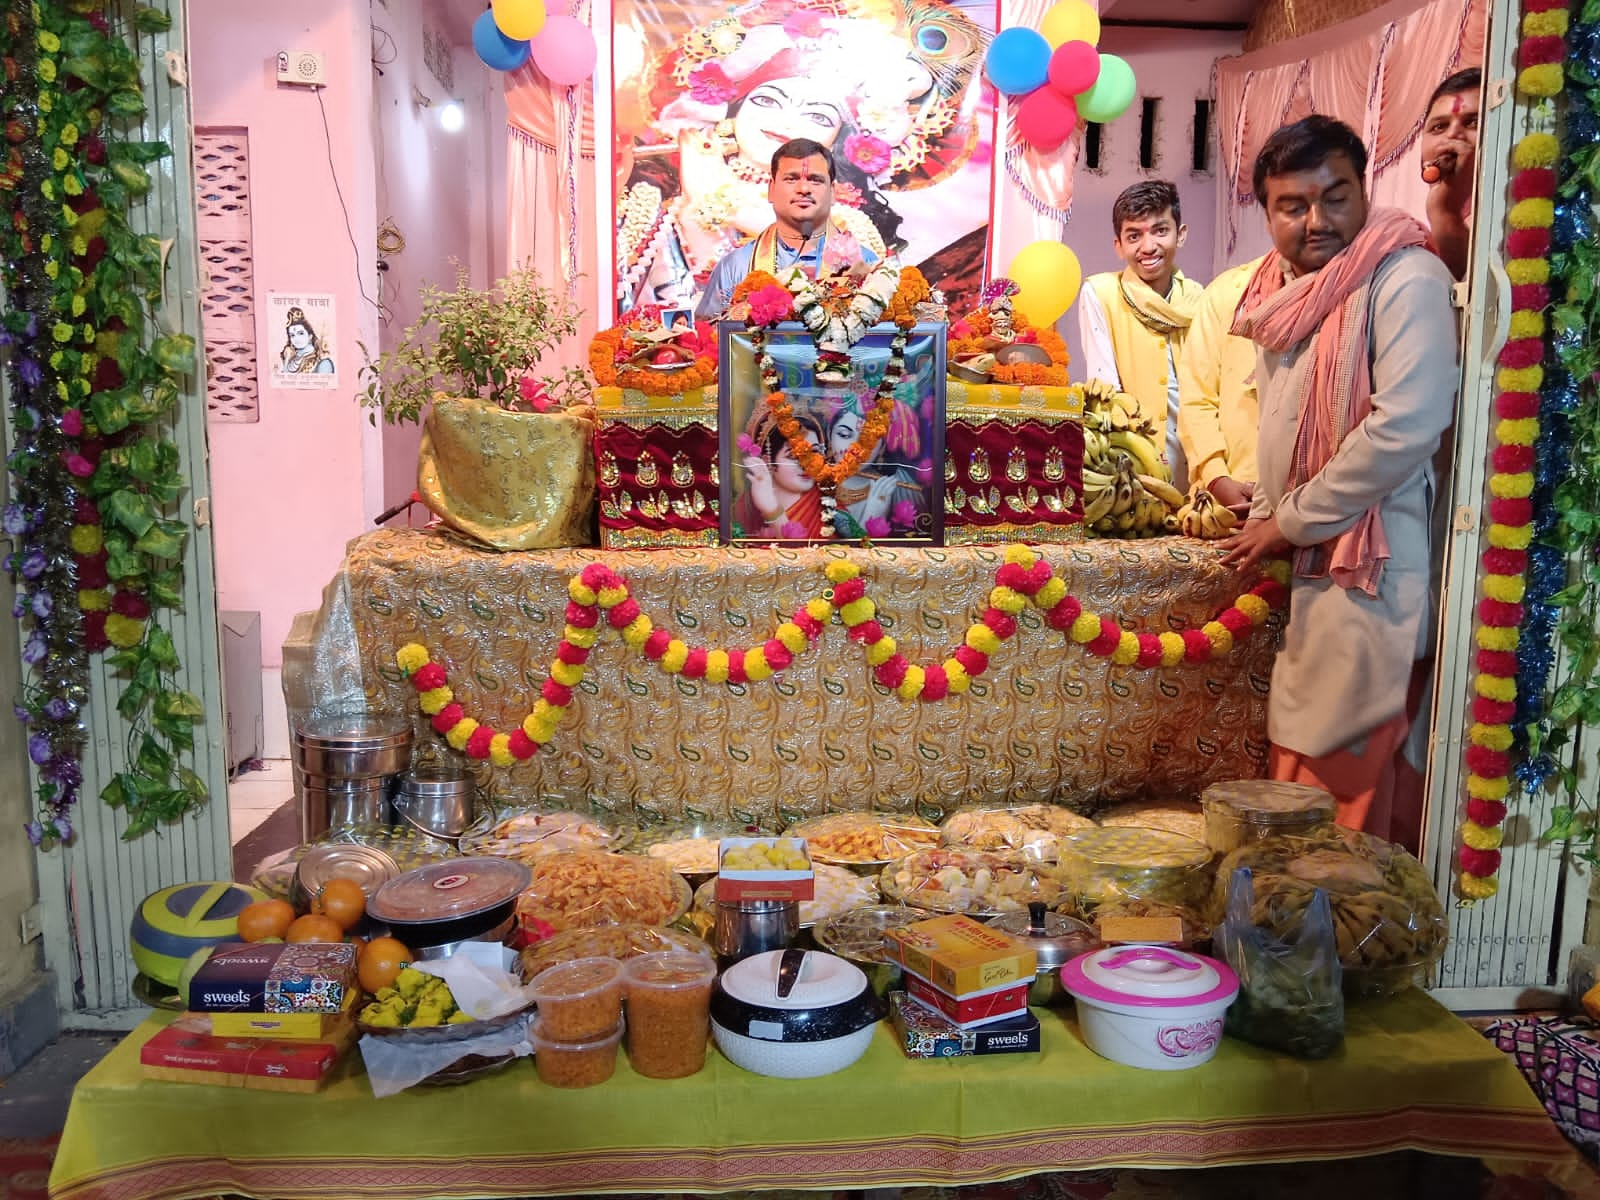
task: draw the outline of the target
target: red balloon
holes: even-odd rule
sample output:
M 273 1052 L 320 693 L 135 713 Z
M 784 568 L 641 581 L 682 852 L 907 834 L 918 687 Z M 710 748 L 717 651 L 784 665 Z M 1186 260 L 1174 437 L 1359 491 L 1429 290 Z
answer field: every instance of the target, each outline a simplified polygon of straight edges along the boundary
M 1099 52 L 1090 43 L 1082 41 L 1070 41 L 1061 44 L 1053 51 L 1048 68 L 1048 82 L 1050 87 L 1063 96 L 1074 96 L 1091 88 L 1098 78 L 1100 70 Z
M 1048 152 L 1058 149 L 1071 135 L 1077 122 L 1076 105 L 1072 99 L 1048 87 L 1038 89 L 1023 99 L 1017 113 L 1017 126 L 1020 133 L 1038 150 Z

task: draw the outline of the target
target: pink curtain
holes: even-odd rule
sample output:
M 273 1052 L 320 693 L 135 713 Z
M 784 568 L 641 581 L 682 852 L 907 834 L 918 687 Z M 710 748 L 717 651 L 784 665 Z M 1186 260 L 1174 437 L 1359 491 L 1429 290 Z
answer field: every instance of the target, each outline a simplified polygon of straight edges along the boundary
M 1315 111 L 1337 117 L 1360 132 L 1369 149 L 1368 190 L 1373 203 L 1398 206 L 1423 218 L 1426 187 L 1420 180 L 1417 144 L 1428 98 L 1436 84 L 1455 71 L 1482 63 L 1487 0 L 1398 0 L 1348 22 L 1249 54 L 1219 60 L 1216 69 L 1217 120 L 1221 143 L 1215 271 L 1270 250 L 1270 242 L 1253 196 L 1252 169 L 1260 147 L 1275 129 Z

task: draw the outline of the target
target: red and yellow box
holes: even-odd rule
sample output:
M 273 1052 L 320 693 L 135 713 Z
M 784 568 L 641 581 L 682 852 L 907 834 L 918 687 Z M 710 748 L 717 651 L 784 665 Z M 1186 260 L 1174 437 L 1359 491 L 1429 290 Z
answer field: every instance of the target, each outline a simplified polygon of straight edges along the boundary
M 715 891 L 717 901 L 759 900 L 806 901 L 813 899 L 815 886 L 814 871 L 804 839 L 793 837 L 730 837 L 721 839 L 719 850 L 719 867 Z
M 300 1041 L 269 1037 L 219 1037 L 206 1032 L 203 1023 L 186 1016 L 156 1033 L 139 1049 L 143 1075 L 153 1079 L 306 1094 L 320 1090 L 354 1040 L 354 1024 L 343 1017 L 328 1040 Z
M 988 990 L 959 997 L 952 996 L 917 975 L 908 972 L 903 976 L 907 992 L 914 1001 L 934 1011 L 959 1028 L 968 1029 L 1010 1019 L 1026 1013 L 1029 982 L 1008 983 Z
M 888 944 L 907 973 L 918 976 L 955 999 L 1013 983 L 1032 984 L 1038 963 L 1035 951 L 1002 932 L 964 915 L 953 915 L 917 922 L 888 932 Z

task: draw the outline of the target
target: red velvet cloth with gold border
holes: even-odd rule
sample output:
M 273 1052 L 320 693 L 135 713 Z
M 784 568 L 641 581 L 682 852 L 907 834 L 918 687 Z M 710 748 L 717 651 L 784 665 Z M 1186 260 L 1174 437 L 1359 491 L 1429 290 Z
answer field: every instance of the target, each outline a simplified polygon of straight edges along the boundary
M 595 441 L 601 546 L 609 550 L 716 545 L 718 540 L 718 440 L 715 421 L 673 419 L 658 412 L 621 417 L 602 407 Z
M 952 544 L 998 541 L 1068 542 L 1081 540 L 1083 439 L 1082 425 L 1076 419 L 1051 419 L 1019 414 L 992 415 L 981 418 L 975 415 L 947 421 L 946 435 L 945 488 L 946 540 Z

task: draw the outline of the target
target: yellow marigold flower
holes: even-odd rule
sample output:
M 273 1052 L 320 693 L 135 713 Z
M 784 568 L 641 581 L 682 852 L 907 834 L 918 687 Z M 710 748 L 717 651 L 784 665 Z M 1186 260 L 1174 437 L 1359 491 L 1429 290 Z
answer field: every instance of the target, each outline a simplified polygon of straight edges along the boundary
M 64 203 L 61 207 L 61 223 L 68 228 L 75 226 L 79 222 L 78 214 L 68 205 Z
M 568 625 L 564 629 L 564 639 L 577 648 L 588 649 L 594 647 L 599 635 L 599 627 L 580 628 Z
M 40 111 L 47 114 L 53 112 L 54 100 L 54 93 L 48 91 L 44 91 L 39 94 L 38 103 Z
M 56 384 L 56 390 L 59 397 L 63 400 L 71 401 L 71 393 L 67 383 L 63 381 L 58 380 Z
M 88 611 L 105 611 L 109 609 L 110 603 L 110 593 L 104 589 L 83 589 L 78 591 L 78 605 L 81 610 Z
M 63 189 L 68 196 L 78 196 L 82 194 L 83 190 L 83 184 L 76 175 L 69 174 L 63 178 Z
M 51 367 L 57 370 L 61 369 L 65 361 L 65 351 L 56 350 L 50 354 L 49 361 Z
M 569 599 L 581 605 L 588 606 L 597 603 L 595 591 L 582 582 L 581 576 L 575 576 L 569 581 L 568 588 Z
M 1475 901 L 1489 899 L 1498 892 L 1498 877 L 1479 877 L 1462 872 L 1458 879 L 1457 891 L 1464 900 Z
M 624 643 L 632 649 L 637 650 L 641 649 L 645 641 L 653 631 L 653 623 L 647 615 L 642 613 L 621 630 L 621 636 Z
M 597 601 L 600 607 L 604 609 L 610 609 L 620 604 L 628 598 L 628 590 L 625 586 L 603 587 L 596 593 Z
M 547 723 L 553 718 L 559 720 L 565 710 L 565 706 L 556 706 L 541 697 L 535 703 L 528 719 L 536 723 Z
M 743 659 L 744 671 L 747 679 L 758 682 L 768 679 L 774 674 L 774 670 L 766 658 L 763 647 L 757 646 L 744 651 Z
M 1259 625 L 1263 623 L 1271 612 L 1270 605 L 1260 596 L 1249 592 L 1238 597 L 1235 602 L 1235 606 L 1248 617 L 1253 625 Z
M 54 280 L 58 277 L 60 269 L 60 264 L 54 260 L 50 260 L 45 265 L 44 271 L 50 279 Z
M 1528 549 L 1532 539 L 1532 526 L 1511 527 L 1499 524 L 1491 524 L 1488 531 L 1488 539 L 1491 545 L 1497 548 L 1520 550 Z
M 966 645 L 979 652 L 991 656 L 998 652 L 1002 644 L 1000 639 L 988 626 L 981 623 L 974 623 L 966 632 L 964 639 Z
M 81 256 L 87 254 L 87 240 L 79 234 L 72 238 L 72 254 Z
M 907 700 L 915 699 L 920 696 L 925 686 L 926 674 L 925 669 L 916 665 L 908 665 L 904 678 L 896 690 L 900 697 Z
M 1186 645 L 1181 635 L 1168 631 L 1158 635 L 1162 650 L 1161 665 L 1168 668 L 1175 666 L 1183 660 L 1186 650 Z
M 84 315 L 86 308 L 86 301 L 84 297 L 81 293 L 75 293 L 72 297 L 70 307 L 72 315 L 76 317 Z
M 1480 626 L 1475 633 L 1476 644 L 1482 649 L 1500 651 L 1513 651 L 1517 649 L 1518 641 L 1518 630 L 1514 628 L 1500 628 L 1485 626 Z
M 722 649 L 708 651 L 705 675 L 707 682 L 718 684 L 725 683 L 728 678 L 728 653 Z
M 1519 472 L 1515 473 L 1496 473 L 1490 477 L 1490 493 L 1499 498 L 1525 498 L 1531 495 L 1534 484 L 1534 475 L 1530 472 Z
M 1271 559 L 1263 564 L 1262 573 L 1267 577 L 1285 586 L 1289 585 L 1292 575 L 1292 566 L 1288 559 Z
M 1474 689 L 1477 694 L 1491 700 L 1507 703 L 1514 702 L 1517 697 L 1516 680 L 1509 678 L 1503 678 L 1480 673 L 1474 677 Z
M 1564 85 L 1562 64 L 1541 64 L 1524 68 L 1517 76 L 1517 90 L 1526 96 L 1551 97 L 1560 94 Z M 44 74 L 42 69 L 45 63 L 41 62 L 40 73 L 42 78 Z
M 971 679 L 959 661 L 952 658 L 944 661 L 943 666 L 948 682 L 949 692 L 953 694 L 964 694 L 970 689 Z
M 1022 594 L 1010 588 L 997 586 L 991 590 L 989 601 L 990 605 L 1013 616 L 1021 612 L 1027 603 L 1027 598 Z
M 1504 751 L 1510 749 L 1513 743 L 1513 736 L 1510 727 L 1504 724 L 1487 725 L 1482 723 L 1474 723 L 1469 729 L 1469 739 L 1473 744 L 1482 746 L 1491 750 Z
M 1218 622 L 1213 621 L 1207 623 L 1202 627 L 1202 631 L 1211 643 L 1215 655 L 1224 655 L 1230 652 L 1233 646 L 1233 636 L 1230 630 Z
M 53 234 L 47 232 L 40 237 L 40 248 L 42 252 L 48 253 L 52 248 L 54 244 L 54 238 Z
M 1053 576 L 1035 593 L 1034 603 L 1042 611 L 1048 611 L 1061 602 L 1067 594 L 1067 586 L 1064 580 L 1059 576 Z
M 54 169 L 58 171 L 64 171 L 70 163 L 70 157 L 64 149 L 58 146 L 53 152 L 51 162 Z
M 1525 368 L 1500 368 L 1496 375 L 1496 383 L 1502 391 L 1523 392 L 1536 392 L 1542 384 L 1543 374 L 1542 367 L 1534 366 Z M 1499 425 L 1533 426 L 1535 435 L 1537 418 L 1520 418 L 1514 421 L 1502 421 Z M 1531 441 L 1516 444 L 1531 444 Z
M 583 678 L 586 670 L 582 665 L 564 663 L 558 660 L 552 663 L 549 675 L 559 683 L 569 687 L 576 686 Z
M 784 622 L 777 627 L 774 634 L 775 638 L 787 649 L 793 654 L 801 653 L 807 647 L 808 641 L 803 630 L 797 625 L 792 622 Z
M 1529 134 L 1518 142 L 1513 151 L 1513 164 L 1520 169 L 1553 166 L 1558 159 L 1560 151 L 1559 141 L 1553 134 L 1541 132 Z
M 125 649 L 136 645 L 141 641 L 144 631 L 144 621 L 123 616 L 112 612 L 107 618 L 105 631 L 108 640 L 112 645 Z
M 1004 562 L 1020 565 L 1024 570 L 1031 569 L 1039 556 L 1029 547 L 1019 543 L 1011 543 L 1006 546 L 1003 552 Z
M 1547 228 L 1552 225 L 1554 217 L 1554 205 L 1552 199 L 1533 197 L 1515 202 L 1507 214 L 1507 221 L 1514 228 Z M 1544 261 L 1536 259 L 1529 259 L 1524 261 Z
M 40 49 L 53 54 L 61 49 L 61 42 L 58 36 L 49 30 L 42 30 L 37 35 L 36 40 Z
M 36 71 L 39 78 L 46 83 L 53 83 L 57 77 L 57 70 L 55 62 L 50 59 L 46 58 L 38 61 Z
M 509 748 L 509 735 L 497 733 L 491 738 L 489 753 L 489 761 L 494 765 L 500 767 L 508 767 L 514 765 L 517 760 Z
M 808 601 L 805 606 L 805 610 L 813 619 L 826 624 L 833 616 L 833 607 L 829 601 L 819 596 Z
M 525 726 L 524 731 L 531 741 L 541 746 L 545 745 L 553 739 L 555 730 L 546 724 L 535 723 L 531 729 Z
M 74 327 L 69 322 L 56 322 L 52 328 L 52 338 L 59 343 L 65 343 L 70 342 L 75 333 Z
M 74 525 L 69 534 L 69 544 L 75 553 L 86 557 L 98 553 L 103 547 L 103 535 L 100 525 Z
M 1501 444 L 1516 445 L 1533 445 L 1538 435 L 1538 418 L 1500 419 L 1495 426 L 1496 438 Z M 1538 391 L 1538 382 L 1542 382 L 1542 371 L 1540 377 L 1533 387 L 1520 387 L 1508 389 L 1518 391 Z M 1538 367 L 1529 370 L 1539 371 Z
M 1491 574 L 1484 577 L 1484 594 L 1489 598 L 1506 603 L 1516 604 L 1521 602 L 1525 596 L 1526 584 L 1524 577 Z
M 681 640 L 672 638 L 660 661 L 661 668 L 672 675 L 681 673 L 689 652 L 689 647 Z
M 75 123 L 68 122 L 62 129 L 60 136 L 60 141 L 63 145 L 70 146 L 74 145 L 78 141 L 79 135 L 79 130 Z
M 893 637 L 886 635 L 867 648 L 866 659 L 869 665 L 875 667 L 887 661 L 894 656 L 897 650 L 897 645 Z
M 825 566 L 825 576 L 831 582 L 837 584 L 857 577 L 861 571 L 857 565 L 846 559 L 833 559 Z
M 1101 629 L 1101 619 L 1095 614 L 1083 611 L 1074 621 L 1069 631 L 1069 635 L 1072 641 L 1082 644 L 1092 641 L 1099 636 Z
M 448 686 L 443 686 L 419 693 L 419 706 L 424 714 L 431 716 L 436 714 L 452 701 L 454 697 L 453 690 Z
M 853 627 L 873 618 L 876 610 L 874 602 L 868 597 L 862 597 L 843 606 L 839 611 L 841 619 L 847 627 Z
M 1137 660 L 1139 653 L 1139 640 L 1136 634 L 1128 630 L 1123 630 L 1120 635 L 1118 643 L 1111 656 L 1111 661 L 1117 665 L 1130 666 Z
M 525 735 L 532 739 L 536 731 L 542 727 L 548 727 L 547 722 L 543 721 L 535 713 L 531 713 L 522 721 L 522 729 Z
M 1515 259 L 1508 261 L 1506 267 L 1508 277 L 1512 283 L 1519 285 L 1536 284 L 1544 284 L 1549 281 L 1550 273 L 1549 263 L 1544 260 L 1534 259 Z
M 1535 338 L 1543 336 L 1546 326 L 1544 315 L 1541 311 L 1519 310 L 1511 314 L 1508 337 L 1512 340 Z
M 1509 793 L 1510 781 L 1505 777 L 1494 779 L 1483 777 L 1475 774 L 1469 774 L 1467 781 L 1468 795 L 1473 798 L 1496 801 L 1504 799 Z

